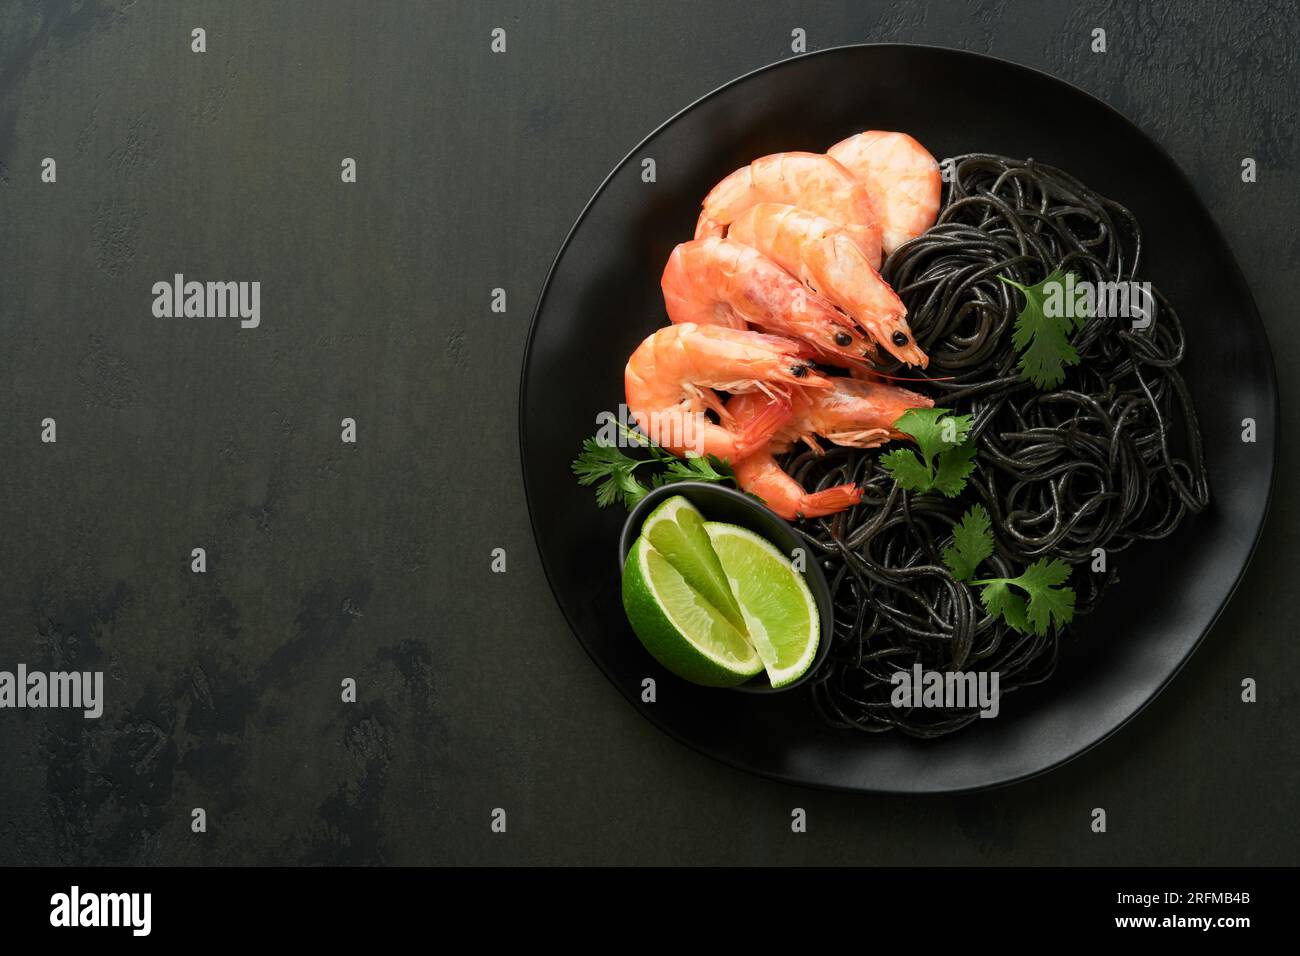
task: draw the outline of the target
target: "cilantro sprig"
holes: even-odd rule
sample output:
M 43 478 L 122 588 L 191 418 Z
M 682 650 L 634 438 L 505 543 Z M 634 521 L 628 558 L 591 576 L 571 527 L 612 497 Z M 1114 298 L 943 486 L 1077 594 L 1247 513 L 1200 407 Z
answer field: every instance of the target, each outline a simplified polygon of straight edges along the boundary
M 950 414 L 951 410 L 944 408 L 914 408 L 908 410 L 893 423 L 893 430 L 911 435 L 915 440 L 919 450 L 899 449 L 880 456 L 880 463 L 902 488 L 917 492 L 938 491 L 951 498 L 960 493 L 974 468 L 975 443 L 968 440 L 973 416 Z
M 728 462 L 713 455 L 680 459 L 655 444 L 643 433 L 618 421 L 616 426 L 626 445 L 646 450 L 650 457 L 638 458 L 627 455 L 618 445 L 607 444 L 598 437 L 584 439 L 581 453 L 570 466 L 582 486 L 596 485 L 597 505 L 603 508 L 617 502 L 630 509 L 651 490 L 665 484 L 682 481 L 727 482 L 737 485 L 733 470 Z M 636 472 L 645 466 L 658 468 L 644 480 Z
M 1021 377 L 1030 381 L 1041 390 L 1053 389 L 1064 381 L 1066 367 L 1079 363 L 1079 355 L 1067 336 L 1072 332 L 1082 329 L 1087 321 L 1086 307 L 1067 308 L 1065 301 L 1067 277 L 1074 275 L 1058 268 L 1039 283 L 1027 287 L 1005 276 L 997 276 L 1001 281 L 1018 289 L 1024 296 L 1026 301 L 1015 322 L 1012 339 L 1014 347 L 1022 352 L 1019 361 Z
M 1073 589 L 1063 585 L 1071 573 L 1070 565 L 1059 559 L 1040 559 L 1029 566 L 1019 577 L 975 579 L 974 575 L 979 565 L 994 553 L 994 542 L 989 514 L 983 506 L 977 504 L 970 508 L 953 530 L 954 544 L 943 551 L 943 561 L 956 579 L 981 588 L 980 601 L 991 616 L 1001 619 L 1020 633 L 1046 634 L 1051 626 L 1063 626 L 1073 619 L 1076 597 Z

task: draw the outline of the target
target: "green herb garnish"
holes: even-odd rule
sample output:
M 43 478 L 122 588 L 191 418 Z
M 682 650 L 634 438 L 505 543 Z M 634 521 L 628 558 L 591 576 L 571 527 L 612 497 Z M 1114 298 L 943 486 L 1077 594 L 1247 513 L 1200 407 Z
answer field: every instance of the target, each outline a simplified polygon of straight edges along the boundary
M 1037 285 L 1024 286 L 1004 276 L 997 276 L 1001 281 L 1021 291 L 1027 301 L 1016 319 L 1012 340 L 1014 347 L 1022 352 L 1019 361 L 1021 377 L 1030 381 L 1041 390 L 1053 389 L 1065 380 L 1064 366 L 1079 363 L 1079 355 L 1067 337 L 1070 332 L 1082 329 L 1088 318 L 1086 305 L 1081 302 L 1066 303 L 1068 277 L 1073 277 L 1073 273 L 1064 273 L 1058 268 Z
M 733 470 L 728 462 L 713 455 L 679 458 L 655 444 L 644 434 L 619 422 L 616 427 L 628 445 L 647 450 L 649 458 L 636 458 L 629 456 L 619 446 L 606 444 L 596 437 L 584 439 L 582 452 L 571 466 L 580 484 L 586 486 L 596 484 L 597 505 L 603 508 L 618 501 L 630 509 L 651 490 L 662 485 L 681 481 L 728 482 L 737 485 Z M 648 484 L 636 474 L 637 470 L 648 465 L 660 469 L 648 477 Z
M 880 456 L 880 464 L 903 488 L 918 492 L 936 490 L 949 497 L 954 497 L 960 493 L 974 468 L 975 444 L 967 439 L 972 421 L 971 415 L 952 415 L 947 408 L 914 408 L 905 412 L 893 424 L 893 429 L 911 435 L 917 443 L 919 454 L 910 449 L 899 449 Z
M 1040 559 L 1029 566 L 1020 577 L 974 579 L 975 572 L 980 563 L 993 554 L 994 542 L 989 514 L 982 505 L 973 505 L 953 529 L 954 544 L 943 551 L 943 562 L 957 579 L 981 588 L 981 602 L 992 617 L 1000 617 L 1015 630 L 1044 636 L 1053 624 L 1059 627 L 1069 623 L 1074 614 L 1076 596 L 1073 588 L 1061 586 L 1071 573 L 1070 565 L 1059 559 Z M 1015 593 L 1012 588 L 1024 592 L 1027 598 Z
M 976 505 L 967 511 L 960 523 L 953 527 L 954 544 L 943 552 L 944 563 L 958 580 L 969 581 L 980 563 L 993 554 L 994 546 L 989 515 L 983 506 Z

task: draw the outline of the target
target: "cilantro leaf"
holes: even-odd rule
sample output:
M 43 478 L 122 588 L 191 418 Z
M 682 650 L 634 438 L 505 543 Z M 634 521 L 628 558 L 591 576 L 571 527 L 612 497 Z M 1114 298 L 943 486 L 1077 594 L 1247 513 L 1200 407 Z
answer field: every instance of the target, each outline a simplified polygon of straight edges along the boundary
M 570 465 L 580 484 L 586 486 L 596 484 L 597 504 L 602 508 L 619 501 L 630 508 L 650 490 L 635 477 L 635 470 L 642 465 L 650 463 L 650 459 L 635 459 L 628 456 L 618 447 L 605 445 L 595 438 L 584 439 L 582 454 Z
M 961 521 L 953 527 L 954 544 L 943 552 L 944 562 L 957 580 L 969 581 L 980 563 L 993 553 L 994 545 L 989 514 L 982 505 L 974 505 L 966 512 Z
M 1079 355 L 1067 337 L 1070 332 L 1082 328 L 1088 317 L 1075 303 L 1064 303 L 1068 278 L 1074 274 L 1056 269 L 1039 284 L 1024 286 L 1004 276 L 998 277 L 1001 281 L 1018 289 L 1024 296 L 1026 301 L 1015 322 L 1012 339 L 1014 347 L 1022 352 L 1019 362 L 1022 378 L 1029 380 L 1041 390 L 1055 388 L 1065 380 L 1064 366 L 1078 364 Z
M 1059 559 L 1038 559 L 1017 578 L 972 579 L 979 564 L 993 554 L 995 545 L 989 514 L 983 506 L 977 504 L 968 509 L 953 530 L 954 544 L 943 551 L 943 561 L 955 578 L 981 590 L 979 599 L 991 617 L 1000 618 L 1016 631 L 1044 636 L 1052 626 L 1062 627 L 1074 617 L 1076 595 L 1073 589 L 1063 585 L 1071 573 L 1070 565 Z M 1016 591 L 1023 592 L 1027 597 L 1021 597 Z
M 911 436 L 916 442 L 920 453 L 901 449 L 882 455 L 879 460 L 882 467 L 905 489 L 918 492 L 937 490 L 951 498 L 959 494 L 974 468 L 975 445 L 968 440 L 973 416 L 951 414 L 951 408 L 916 408 L 905 411 L 893 424 L 893 429 Z
M 981 599 L 988 608 L 990 600 L 997 604 L 1005 620 L 1014 627 L 1018 627 L 1008 613 L 1009 598 L 996 593 L 987 595 L 988 587 L 1014 587 L 1028 594 L 1028 603 L 1024 613 L 1025 623 L 1017 628 L 1040 636 L 1046 634 L 1052 625 L 1063 626 L 1072 620 L 1075 608 L 1076 596 L 1072 588 L 1059 586 L 1068 578 L 1071 570 L 1069 565 L 1059 559 L 1041 559 L 1032 564 L 1020 577 L 977 580 L 969 583 L 986 587 Z
M 692 481 L 710 481 L 714 482 L 735 481 L 734 473 L 728 462 L 710 454 L 705 456 L 691 457 L 683 459 L 674 458 L 666 464 L 665 471 L 655 478 L 657 484 L 664 484 L 675 480 Z
M 899 449 L 881 456 L 879 460 L 881 465 L 894 479 L 899 485 L 908 490 L 920 492 L 930 489 L 932 482 L 932 473 L 913 451 L 906 449 Z
M 969 476 L 974 470 L 976 448 L 974 443 L 966 443 L 939 455 L 933 483 L 934 488 L 949 497 L 956 497 L 962 491 Z
M 972 420 L 970 415 L 959 416 L 950 414 L 952 410 L 945 408 L 912 408 L 904 412 L 893 424 L 894 430 L 904 432 L 915 439 L 926 467 L 932 467 L 935 456 L 962 443 L 968 435 Z
M 1072 588 L 1058 588 L 1071 574 L 1070 566 L 1059 559 L 1040 559 L 1028 567 L 1014 583 L 1029 594 L 1028 623 L 1035 634 L 1045 634 L 1051 625 L 1062 626 L 1071 620 L 1074 614 L 1076 595 Z
M 983 586 L 981 593 L 981 602 L 990 615 L 995 618 L 1000 617 L 1011 627 L 1021 633 L 1026 633 L 1031 629 L 1027 620 L 1026 601 L 1011 591 L 1009 586 L 1003 582 L 994 582 Z
M 655 444 L 642 433 L 619 422 L 618 429 L 625 446 L 646 451 L 648 458 L 633 458 L 617 445 L 607 444 L 598 437 L 584 439 L 582 452 L 570 467 L 582 486 L 596 485 L 596 500 L 599 507 L 606 507 L 617 502 L 630 509 L 653 488 L 679 481 L 729 482 L 738 486 L 733 470 L 727 461 L 711 455 L 681 459 Z M 656 470 L 644 482 L 635 472 L 644 465 Z

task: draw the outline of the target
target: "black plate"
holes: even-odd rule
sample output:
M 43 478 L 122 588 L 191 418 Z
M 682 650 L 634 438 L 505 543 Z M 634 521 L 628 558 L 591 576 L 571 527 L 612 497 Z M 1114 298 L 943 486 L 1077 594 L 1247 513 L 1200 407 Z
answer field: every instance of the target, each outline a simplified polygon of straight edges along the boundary
M 543 566 L 564 614 L 591 657 L 643 715 L 681 742 L 736 767 L 784 780 L 850 790 L 912 793 L 966 790 L 1007 783 L 1045 771 L 1089 749 L 1129 720 L 1170 681 L 1220 614 L 1249 561 L 1263 523 L 1272 484 L 1277 441 L 1277 391 L 1268 343 L 1248 289 L 1219 231 L 1183 173 L 1156 143 L 1111 108 L 1060 80 L 1021 66 L 967 52 L 903 45 L 869 45 L 827 50 L 763 68 L 710 94 L 656 130 L 614 170 L 579 217 L 551 271 L 532 322 L 521 387 L 520 432 L 526 495 Z M 665 673 L 644 651 L 623 619 L 616 570 L 608 559 L 626 513 L 620 508 L 597 510 L 591 489 L 577 486 L 568 467 L 601 410 L 615 410 L 622 400 L 622 366 L 641 338 L 667 322 L 657 280 L 672 246 L 692 235 L 700 200 L 716 181 L 756 157 L 781 150 L 822 150 L 856 130 L 897 129 L 912 133 L 938 157 L 986 150 L 1056 164 L 1135 211 L 1147 234 L 1144 277 L 1162 288 L 1185 322 L 1189 344 L 1184 372 L 1199 411 L 1214 498 L 1211 508 L 1164 541 L 1116 555 L 1121 577 L 1094 614 L 1081 620 L 1053 680 L 1004 699 L 1000 716 L 936 741 L 830 731 L 816 723 L 801 692 L 756 698 L 690 686 Z M 659 682 L 656 703 L 640 703 L 641 680 L 651 675 Z M 1242 419 L 1257 421 L 1257 444 L 1242 443 Z M 642 182 L 642 159 L 655 159 L 657 182 Z

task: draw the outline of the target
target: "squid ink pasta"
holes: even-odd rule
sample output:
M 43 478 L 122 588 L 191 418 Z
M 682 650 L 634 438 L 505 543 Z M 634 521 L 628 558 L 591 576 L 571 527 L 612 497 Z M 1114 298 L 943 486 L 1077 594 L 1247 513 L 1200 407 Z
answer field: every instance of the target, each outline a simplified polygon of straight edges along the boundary
M 877 451 L 839 447 L 788 453 L 781 465 L 810 492 L 853 481 L 863 489 L 861 502 L 849 510 L 798 524 L 831 583 L 837 612 L 830 657 L 811 682 L 811 703 L 823 723 L 838 728 L 934 737 L 957 730 L 979 717 L 977 708 L 899 708 L 891 705 L 892 677 L 899 670 L 998 671 L 1001 695 L 1051 678 L 1067 633 L 1053 626 L 1043 635 L 1019 632 L 986 612 L 975 590 L 954 578 L 941 558 L 956 523 L 972 504 L 982 504 L 991 518 L 996 550 L 985 565 L 1010 578 L 1039 558 L 1058 558 L 1072 565 L 1077 615 L 1091 611 L 1115 573 L 1091 571 L 1095 548 L 1111 553 L 1171 534 L 1185 517 L 1206 508 L 1210 494 L 1195 411 L 1178 369 L 1186 342 L 1174 307 L 1153 289 L 1145 329 L 1131 321 L 1093 314 L 1070 340 L 1079 357 L 1058 387 L 1044 392 L 1021 376 L 1012 333 L 1023 297 L 1000 276 L 1030 287 L 1059 269 L 1094 284 L 1138 281 L 1143 249 L 1140 225 L 1130 211 L 1052 166 L 987 154 L 970 154 L 954 159 L 936 225 L 892 252 L 881 273 L 905 303 L 917 343 L 931 356 L 923 387 L 938 405 L 972 417 L 975 468 L 959 498 L 904 491 L 879 464 Z

